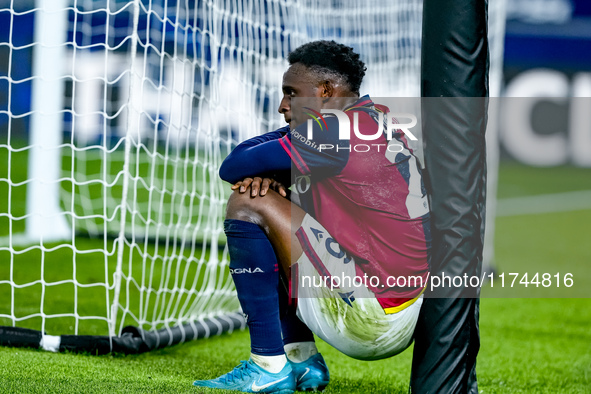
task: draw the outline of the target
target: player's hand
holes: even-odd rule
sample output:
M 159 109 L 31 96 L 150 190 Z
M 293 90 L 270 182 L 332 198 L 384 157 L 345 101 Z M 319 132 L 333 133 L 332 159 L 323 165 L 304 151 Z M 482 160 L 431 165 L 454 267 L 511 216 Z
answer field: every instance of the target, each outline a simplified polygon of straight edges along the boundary
M 279 193 L 282 197 L 287 197 L 287 188 L 281 183 L 271 178 L 253 177 L 255 178 L 246 178 L 242 181 L 236 183 L 230 188 L 233 190 L 237 190 L 241 193 L 245 193 L 250 185 L 251 191 L 250 191 L 252 198 L 258 195 L 262 196 L 266 195 L 269 189 L 273 190 Z

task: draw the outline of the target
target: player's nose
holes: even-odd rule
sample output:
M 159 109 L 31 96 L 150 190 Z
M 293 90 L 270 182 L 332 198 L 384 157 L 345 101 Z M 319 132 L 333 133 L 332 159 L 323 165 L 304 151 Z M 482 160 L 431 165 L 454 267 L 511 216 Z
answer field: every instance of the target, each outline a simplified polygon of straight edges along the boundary
M 290 101 L 288 96 L 284 95 L 282 99 L 278 108 L 278 112 L 281 114 L 285 114 L 289 112 L 290 110 Z

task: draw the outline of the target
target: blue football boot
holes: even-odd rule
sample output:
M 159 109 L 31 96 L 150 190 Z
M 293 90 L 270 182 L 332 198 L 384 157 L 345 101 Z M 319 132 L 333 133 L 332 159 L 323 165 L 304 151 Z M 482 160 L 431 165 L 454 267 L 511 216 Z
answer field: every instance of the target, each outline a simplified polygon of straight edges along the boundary
M 292 366 L 293 372 L 296 378 L 296 387 L 298 391 L 322 391 L 329 384 L 329 373 L 328 368 L 321 354 L 318 353 L 303 362 L 299 363 L 289 362 Z
M 197 380 L 192 384 L 196 386 L 228 390 L 239 391 L 249 393 L 266 393 L 289 394 L 293 393 L 296 388 L 295 376 L 289 361 L 279 373 L 270 373 L 260 367 L 251 360 L 246 361 L 241 361 L 241 364 L 228 373 L 212 380 Z

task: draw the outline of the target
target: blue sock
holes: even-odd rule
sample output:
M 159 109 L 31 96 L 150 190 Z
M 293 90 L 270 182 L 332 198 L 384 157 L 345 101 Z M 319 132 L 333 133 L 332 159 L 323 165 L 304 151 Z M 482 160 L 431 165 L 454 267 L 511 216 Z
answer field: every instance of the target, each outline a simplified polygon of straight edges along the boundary
M 280 291 L 281 319 L 281 325 L 283 338 L 283 342 L 285 345 L 297 342 L 305 342 L 314 341 L 314 336 L 311 330 L 297 317 L 295 306 L 289 304 L 289 296 L 286 288 L 282 288 Z
M 278 291 L 279 281 L 278 263 L 272 246 L 263 230 L 256 224 L 240 220 L 228 219 L 224 221 L 224 229 L 226 234 L 230 257 L 230 268 L 242 309 L 247 316 L 247 324 L 249 328 L 251 341 L 251 353 L 259 355 L 270 356 L 284 354 L 280 320 L 279 315 L 279 295 Z

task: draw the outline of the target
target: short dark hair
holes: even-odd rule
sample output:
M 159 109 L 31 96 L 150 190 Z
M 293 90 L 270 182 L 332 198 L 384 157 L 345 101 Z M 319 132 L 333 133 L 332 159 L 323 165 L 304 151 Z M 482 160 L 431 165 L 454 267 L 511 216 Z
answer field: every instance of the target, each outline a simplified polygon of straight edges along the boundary
M 320 40 L 307 43 L 297 48 L 288 55 L 288 61 L 290 65 L 300 63 L 312 69 L 320 69 L 338 74 L 344 78 L 352 92 L 359 93 L 360 86 L 366 71 L 365 65 L 358 54 L 354 52 L 353 48 L 338 43 L 333 40 L 329 41 L 325 40 Z

